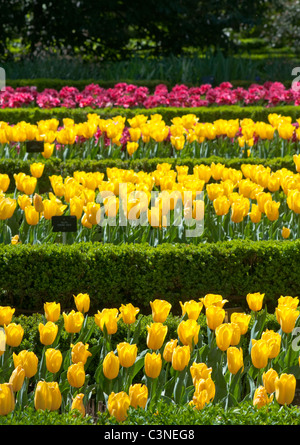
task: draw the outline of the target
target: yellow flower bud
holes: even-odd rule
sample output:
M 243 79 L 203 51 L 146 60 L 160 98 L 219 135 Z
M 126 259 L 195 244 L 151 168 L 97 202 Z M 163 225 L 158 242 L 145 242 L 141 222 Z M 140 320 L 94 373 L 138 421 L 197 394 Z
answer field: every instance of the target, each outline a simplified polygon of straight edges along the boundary
M 90 298 L 88 294 L 86 293 L 79 293 L 76 297 L 74 294 L 74 301 L 78 312 L 86 313 L 89 311 L 90 307 Z
M 157 322 L 155 323 L 151 323 L 151 325 L 147 327 L 148 334 L 147 335 L 147 346 L 148 348 L 153 350 L 157 350 L 161 348 L 165 339 L 168 329 L 168 327 L 163 325 L 162 323 Z
M 40 322 L 38 328 L 39 329 L 40 337 L 40 341 L 43 345 L 47 346 L 52 345 L 52 344 L 55 340 L 58 330 L 58 326 L 53 322 L 49 321 L 44 325 Z
M 112 380 L 114 379 L 118 376 L 119 372 L 120 364 L 119 358 L 115 355 L 113 351 L 110 351 L 105 357 L 103 361 L 103 372 L 106 378 L 110 379 L 108 380 Z
M 22 367 L 21 365 L 18 365 L 13 371 L 10 377 L 9 382 L 12 386 L 13 391 L 16 392 L 20 391 L 23 385 L 25 377 L 25 371 Z
M 174 350 L 172 356 L 172 367 L 177 371 L 181 371 L 187 366 L 188 366 L 190 358 L 190 347 L 188 346 L 177 346 Z
M 120 365 L 126 368 L 127 368 L 131 367 L 134 363 L 136 359 L 137 355 L 137 345 L 135 344 L 130 344 L 126 342 L 122 342 L 117 345 L 117 351 L 120 363 Z
M 278 376 L 275 380 L 275 397 L 278 403 L 282 405 L 287 405 L 291 404 L 293 400 L 295 395 L 296 385 L 296 379 L 294 375 L 292 374 L 282 373 L 279 378 Z
M 151 353 L 147 353 L 145 357 L 144 367 L 145 369 L 145 374 L 149 377 L 153 379 L 157 378 L 160 374 L 162 367 L 162 362 L 161 355 L 160 353 L 156 354 L 154 351 L 151 355 Z
M 14 410 L 15 404 L 15 400 L 13 391 L 11 383 L 2 383 L 4 384 L 0 384 L 0 416 L 5 416 L 12 412 Z
M 46 361 L 46 367 L 48 371 L 54 374 L 58 372 L 60 369 L 62 364 L 62 360 L 63 360 L 62 354 L 59 350 L 52 348 L 48 348 L 45 353 Z

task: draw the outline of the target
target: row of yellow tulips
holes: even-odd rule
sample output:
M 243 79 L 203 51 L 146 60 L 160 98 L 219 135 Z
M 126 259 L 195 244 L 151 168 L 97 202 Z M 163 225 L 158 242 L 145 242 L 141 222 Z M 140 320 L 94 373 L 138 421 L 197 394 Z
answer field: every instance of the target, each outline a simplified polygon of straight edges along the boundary
M 248 224 L 248 236 L 255 233 L 254 225 L 264 222 L 261 232 L 268 227 L 266 223 L 281 231 L 281 237 L 288 238 L 292 231 L 293 237 L 299 236 L 297 216 L 300 212 L 300 175 L 285 168 L 275 171 L 260 164 L 242 164 L 241 169 L 228 168 L 222 163 L 208 165 L 200 164 L 195 166 L 191 175 L 186 165 L 178 166 L 174 169 L 167 163 L 158 164 L 156 170 L 150 173 L 108 167 L 106 173 L 75 171 L 72 177 L 64 178 L 60 175 L 53 175 L 49 177 L 52 189 L 43 199 L 38 193 L 38 180 L 44 175 L 44 164 L 33 162 L 31 166 L 31 175 L 20 173 L 14 175 L 15 187 L 14 197 L 5 195 L 10 183 L 8 174 L 0 174 L 0 219 L 5 226 L 10 226 L 9 220 L 14 217 L 20 224 L 23 220 L 30 226 L 45 227 L 43 236 L 39 235 L 40 241 L 48 237 L 51 230 L 49 222 L 53 216 L 66 214 L 75 215 L 79 225 L 79 233 L 83 233 L 89 240 L 89 231 L 105 224 L 116 227 L 129 224 L 133 226 L 150 224 L 154 228 L 164 228 L 181 225 L 183 219 L 203 222 L 208 231 L 220 227 L 213 240 L 232 237 L 229 232 L 229 223 L 237 226 L 242 223 Z M 13 242 L 26 242 L 21 229 L 13 234 Z M 105 240 L 111 242 L 114 238 L 119 242 L 125 239 L 118 239 L 115 232 L 111 233 L 107 230 Z M 300 170 L 299 155 L 294 155 L 295 169 Z M 139 241 L 134 235 L 137 229 L 133 227 L 132 240 Z M 176 221 L 174 214 L 179 208 L 179 215 Z M 251 231 L 248 222 L 253 224 Z M 120 223 L 122 217 L 126 224 Z M 170 221 L 171 211 L 173 215 Z
M 117 151 L 119 156 L 125 151 L 129 157 L 134 155 L 138 151 L 139 157 L 156 156 L 164 152 L 159 151 L 161 143 L 168 142 L 173 149 L 172 154 L 181 152 L 192 154 L 187 147 L 194 143 L 201 144 L 205 142 L 227 139 L 232 144 L 235 140 L 240 150 L 244 148 L 244 155 L 250 154 L 257 141 L 285 141 L 300 141 L 299 119 L 293 122 L 291 116 L 283 116 L 272 113 L 268 118 L 269 122 L 255 122 L 251 119 L 219 119 L 212 122 L 201 123 L 195 114 L 188 114 L 172 119 L 171 124 L 167 125 L 160 114 L 154 114 L 149 117 L 141 114 L 127 120 L 122 116 L 117 116 L 111 119 L 102 119 L 96 114 L 89 114 L 85 123 L 75 123 L 71 118 L 64 118 L 61 126 L 57 119 L 43 120 L 34 125 L 23 121 L 11 126 L 5 122 L 0 122 L 0 147 L 2 143 L 2 156 L 6 156 L 5 146 L 12 146 L 11 156 L 25 156 L 18 146 L 19 154 L 17 154 L 13 144 L 23 144 L 28 141 L 41 141 L 45 143 L 42 155 L 46 159 L 52 156 L 65 157 L 71 155 L 64 151 L 63 147 L 77 147 L 87 145 L 77 154 L 97 158 L 106 157 Z M 123 147 L 122 151 L 118 151 L 117 147 Z M 194 151 L 200 155 L 202 151 Z M 221 144 L 217 149 L 222 150 Z
M 39 338 L 43 348 L 40 360 L 33 350 L 23 349 L 15 354 L 16 348 L 20 347 L 24 334 L 24 328 L 13 320 L 15 309 L 8 306 L 0 307 L 1 358 L 0 415 L 7 415 L 15 410 L 34 405 L 37 410 L 58 410 L 65 412 L 77 408 L 84 416 L 90 395 L 106 403 L 108 413 L 120 422 L 126 419 L 129 407 L 146 409 L 150 404 L 163 397 L 179 404 L 189 404 L 199 410 L 211 403 L 222 402 L 227 406 L 245 400 L 253 400 L 253 404 L 259 408 L 270 403 L 288 405 L 293 402 L 296 388 L 296 377 L 299 378 L 299 352 L 292 340 L 293 332 L 299 319 L 299 297 L 283 296 L 279 298 L 275 313 L 280 328 L 276 331 L 265 328 L 267 311 L 263 307 L 264 294 L 256 292 L 246 296 L 249 312 L 233 312 L 227 322 L 225 305 L 228 301 L 220 295 L 208 294 L 197 301 L 193 300 L 181 302 L 182 314 L 178 321 L 177 338 L 168 338 L 168 319 L 172 306 L 167 301 L 157 299 L 151 302 L 152 320 L 147 326 L 146 345 L 137 347 L 142 317 L 140 309 L 129 303 L 117 308 L 106 308 L 93 315 L 91 327 L 88 325 L 90 305 L 90 296 L 84 292 L 73 297 L 77 309 L 61 313 L 60 303 L 52 302 L 44 304 L 44 323 L 38 323 Z M 127 326 L 128 337 L 113 347 L 112 342 L 121 321 Z M 200 331 L 200 314 L 206 315 L 207 343 Z M 87 382 L 91 377 L 87 372 L 92 360 L 95 364 L 94 381 Z M 70 346 L 61 352 L 60 343 L 63 337 L 65 333 Z M 89 347 L 96 329 L 100 332 L 100 338 Z M 243 344 L 247 334 L 250 338 L 247 350 Z M 251 318 L 255 321 L 250 329 Z

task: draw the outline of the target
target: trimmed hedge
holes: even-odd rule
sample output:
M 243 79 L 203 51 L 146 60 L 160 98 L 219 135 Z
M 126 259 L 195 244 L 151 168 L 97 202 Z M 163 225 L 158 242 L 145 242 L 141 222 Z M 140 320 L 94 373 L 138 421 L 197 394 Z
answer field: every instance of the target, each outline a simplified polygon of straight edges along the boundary
M 142 312 L 146 314 L 151 300 L 158 298 L 167 299 L 172 305 L 174 310 L 180 312 L 179 302 L 202 297 L 208 293 L 218 293 L 229 300 L 228 306 L 245 306 L 247 293 L 260 291 L 264 294 L 269 313 L 273 311 L 278 299 L 281 295 L 298 296 L 300 286 L 300 241 L 249 241 L 236 240 L 211 244 L 189 245 L 163 244 L 153 248 L 146 244 L 129 244 L 120 246 L 85 243 L 70 245 L 16 245 L 0 246 L 0 305 L 8 304 L 20 310 L 40 311 L 44 301 L 60 301 L 64 307 L 73 307 L 73 295 L 82 292 L 90 293 L 91 300 L 91 308 L 118 306 L 125 302 L 131 302 L 140 307 Z
M 79 79 L 75 80 L 65 79 L 42 78 L 38 79 L 6 79 L 6 86 L 9 86 L 13 88 L 32 86 L 36 86 L 38 92 L 42 92 L 46 89 L 54 89 L 58 91 L 67 86 L 72 87 L 76 87 L 80 92 L 87 86 L 92 84 L 97 85 L 101 87 L 106 89 L 110 88 L 114 88 L 116 84 L 121 83 L 133 84 L 137 86 L 143 87 L 147 87 L 151 93 L 153 92 L 156 86 L 162 84 L 166 85 L 168 89 L 172 89 L 172 84 L 168 81 L 158 79 L 146 80 L 135 80 L 125 79 L 117 81 L 107 80 L 83 79 Z
M 6 85 L 14 88 L 30 86 L 36 86 L 39 93 L 46 89 L 54 89 L 58 91 L 65 86 L 76 87 L 80 92 L 87 86 L 91 84 L 98 85 L 103 88 L 113 88 L 118 83 L 125 83 L 148 88 L 150 92 L 153 92 L 156 86 L 162 84 L 166 85 L 169 91 L 176 84 L 164 79 L 147 79 L 143 80 L 139 79 L 124 79 L 117 81 L 106 80 L 84 79 L 77 80 L 65 79 L 41 78 L 37 79 L 6 79 Z M 260 84 L 262 83 L 249 80 L 234 80 L 230 82 L 234 88 L 240 87 L 249 88 L 253 83 Z M 291 87 L 291 79 L 281 83 L 287 88 Z M 185 82 L 185 86 L 192 87 L 196 84 L 189 82 Z
M 40 193 L 44 193 L 50 190 L 50 185 L 49 176 L 53 175 L 72 176 L 75 171 L 98 172 L 106 173 L 107 168 L 131 169 L 137 171 L 153 172 L 159 163 L 170 163 L 173 169 L 178 165 L 184 165 L 189 166 L 189 172 L 193 173 L 193 166 L 202 164 L 207 165 L 214 163 L 221 163 L 230 168 L 240 169 L 242 164 L 260 164 L 266 167 L 270 167 L 272 171 L 275 171 L 284 168 L 296 173 L 296 167 L 292 156 L 269 159 L 253 158 L 235 158 L 229 159 L 216 156 L 205 158 L 170 158 L 134 159 L 124 160 L 116 159 L 90 160 L 72 159 L 64 161 L 53 157 L 50 159 L 40 161 L 45 164 L 44 172 L 42 176 L 38 181 Z M 0 161 L 0 173 L 9 175 L 11 181 L 8 193 L 13 193 L 15 186 L 14 173 L 23 172 L 30 175 L 30 166 L 32 160 L 9 159 L 3 158 Z
M 218 119 L 239 119 L 250 118 L 256 121 L 268 122 L 268 114 L 274 113 L 292 117 L 293 122 L 300 117 L 300 106 L 294 106 L 284 105 L 275 107 L 255 106 L 239 106 L 231 105 L 229 106 L 194 107 L 188 108 L 164 107 L 160 107 L 148 109 L 140 108 L 124 109 L 126 108 L 103 108 L 99 109 L 87 108 L 62 108 L 45 109 L 36 107 L 28 108 L 8 108 L 0 109 L 0 121 L 5 121 L 14 124 L 23 121 L 34 124 L 39 121 L 48 119 L 55 118 L 62 122 L 63 118 L 68 117 L 73 119 L 77 123 L 86 121 L 88 113 L 97 113 L 101 118 L 106 119 L 116 116 L 124 116 L 128 119 L 133 117 L 138 114 L 142 114 L 150 117 L 152 114 L 160 114 L 168 126 L 173 118 L 193 113 L 198 117 L 200 122 L 212 122 Z

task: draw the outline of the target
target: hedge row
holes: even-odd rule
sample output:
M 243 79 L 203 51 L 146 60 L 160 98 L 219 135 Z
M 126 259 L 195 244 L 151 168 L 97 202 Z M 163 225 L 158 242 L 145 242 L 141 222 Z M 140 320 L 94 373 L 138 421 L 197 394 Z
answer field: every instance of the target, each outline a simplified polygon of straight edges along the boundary
M 99 109 L 87 108 L 62 108 L 45 109 L 36 107 L 22 108 L 8 108 L 0 109 L 0 121 L 4 121 L 13 124 L 23 121 L 34 124 L 39 121 L 54 118 L 58 119 L 62 124 L 62 120 L 66 117 L 72 118 L 77 123 L 86 121 L 88 113 L 97 113 L 102 119 L 108 119 L 117 116 L 125 116 L 127 119 L 132 118 L 138 114 L 142 114 L 149 117 L 154 114 L 160 114 L 168 126 L 170 125 L 173 118 L 189 114 L 194 114 L 198 117 L 200 122 L 212 122 L 218 119 L 239 119 L 250 118 L 256 121 L 268 122 L 268 114 L 274 113 L 286 116 L 291 116 L 293 121 L 300 117 L 300 106 L 284 105 L 275 107 L 253 106 L 241 106 L 232 105 L 228 106 L 194 107 L 189 108 L 165 107 L 160 107 L 148 109 L 140 108 L 133 108 L 129 109 L 121 108 L 103 108 Z
M 39 79 L 6 79 L 6 85 L 14 88 L 30 86 L 35 86 L 38 92 L 41 92 L 46 89 L 54 89 L 58 91 L 66 86 L 77 87 L 80 92 L 87 86 L 91 84 L 98 85 L 105 89 L 114 87 L 118 83 L 123 82 L 129 84 L 133 84 L 137 86 L 143 86 L 148 88 L 150 92 L 153 92 L 156 86 L 162 84 L 166 85 L 169 91 L 175 85 L 168 80 L 156 79 L 148 80 L 150 79 L 141 80 L 123 79 L 119 81 L 104 80 L 86 79 L 77 80 L 45 78 Z M 248 88 L 255 82 L 248 80 L 234 80 L 230 82 L 234 88 L 241 87 Z M 287 88 L 291 88 L 291 80 L 287 80 L 282 84 Z M 189 87 L 195 86 L 194 84 L 188 82 L 184 83 Z
M 50 185 L 49 176 L 53 175 L 72 176 L 75 171 L 79 171 L 94 172 L 98 171 L 106 173 L 107 168 L 132 169 L 135 171 L 153 172 L 159 163 L 170 163 L 173 170 L 178 165 L 184 165 L 189 166 L 189 173 L 193 173 L 193 167 L 200 164 L 209 165 L 213 163 L 221 163 L 230 168 L 240 169 L 242 164 L 260 164 L 266 167 L 270 167 L 273 172 L 282 168 L 287 168 L 296 174 L 296 168 L 292 156 L 288 156 L 281 158 L 266 159 L 254 158 L 234 158 L 230 159 L 214 156 L 206 158 L 168 158 L 136 159 L 122 160 L 118 159 L 90 160 L 73 159 L 62 161 L 57 158 L 53 158 L 41 161 L 45 164 L 43 176 L 38 180 L 40 193 L 44 193 L 50 190 Z M 22 172 L 30 175 L 30 164 L 34 161 L 30 160 L 9 159 L 3 158 L 0 161 L 0 173 L 9 175 L 11 181 L 8 193 L 12 193 L 15 187 L 15 183 L 13 175 Z
M 242 307 L 246 305 L 245 296 L 250 292 L 264 292 L 269 313 L 273 311 L 278 299 L 281 295 L 298 296 L 300 287 L 300 240 L 292 241 L 247 241 L 235 240 L 233 241 L 194 245 L 172 245 L 166 243 L 153 248 L 147 244 L 130 244 L 118 246 L 108 244 L 84 243 L 69 245 L 16 245 L 0 246 L 0 305 L 9 304 L 21 310 L 40 311 L 44 301 L 60 301 L 65 308 L 74 306 L 73 295 L 82 292 L 90 293 L 93 308 L 119 306 L 125 302 L 131 302 L 141 308 L 142 313 L 146 314 L 151 301 L 156 298 L 167 299 L 173 306 L 173 311 L 180 310 L 179 302 L 202 297 L 208 293 L 218 293 L 229 300 L 228 307 L 237 305 Z

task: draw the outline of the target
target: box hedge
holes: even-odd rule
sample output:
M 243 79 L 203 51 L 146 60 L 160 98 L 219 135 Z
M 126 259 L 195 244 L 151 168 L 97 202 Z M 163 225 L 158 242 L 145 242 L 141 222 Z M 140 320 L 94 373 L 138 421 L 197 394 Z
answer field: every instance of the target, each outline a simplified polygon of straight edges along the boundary
M 246 306 L 246 294 L 252 292 L 264 292 L 269 313 L 273 311 L 278 299 L 281 295 L 298 296 L 300 286 L 300 240 L 292 241 L 249 241 L 235 240 L 233 241 L 194 245 L 172 245 L 167 243 L 152 247 L 147 244 L 129 244 L 117 246 L 108 244 L 90 243 L 82 243 L 70 245 L 16 245 L 0 246 L 0 305 L 10 305 L 22 310 L 39 311 L 45 301 L 59 301 L 65 308 L 74 306 L 73 295 L 82 292 L 89 292 L 93 308 L 119 306 L 123 303 L 131 302 L 140 307 L 143 313 L 149 309 L 150 301 L 156 298 L 166 299 L 173 305 L 174 311 L 180 311 L 179 302 L 202 297 L 209 293 L 221 294 L 231 302 L 227 306 Z
M 268 122 L 268 114 L 275 113 L 292 117 L 293 122 L 300 117 L 300 106 L 287 105 L 283 105 L 275 107 L 255 106 L 244 106 L 230 105 L 228 106 L 192 107 L 193 108 L 160 107 L 148 109 L 140 108 L 100 108 L 96 109 L 90 108 L 62 108 L 45 109 L 36 107 L 20 108 L 6 108 L 0 109 L 0 121 L 5 121 L 14 124 L 21 121 L 25 121 L 34 124 L 39 121 L 48 119 L 55 118 L 62 122 L 63 118 L 68 117 L 73 119 L 77 123 L 86 121 L 88 113 L 97 113 L 101 118 L 106 119 L 116 116 L 125 116 L 127 119 L 132 118 L 138 114 L 142 114 L 150 117 L 152 114 L 161 114 L 166 124 L 170 124 L 173 118 L 182 116 L 188 114 L 194 114 L 198 117 L 200 122 L 212 122 L 218 119 L 239 119 L 250 118 L 256 121 L 261 121 Z

